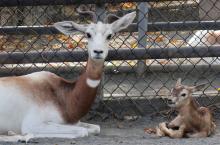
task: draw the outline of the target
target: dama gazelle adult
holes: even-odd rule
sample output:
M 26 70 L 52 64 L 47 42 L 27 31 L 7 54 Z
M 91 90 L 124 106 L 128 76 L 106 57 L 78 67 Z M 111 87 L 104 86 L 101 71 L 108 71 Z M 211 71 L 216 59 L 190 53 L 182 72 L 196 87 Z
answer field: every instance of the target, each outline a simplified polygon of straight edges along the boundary
M 122 17 L 110 24 L 101 22 L 97 22 L 86 25 L 78 24 L 72 21 L 64 21 L 55 23 L 54 27 L 64 34 L 68 35 L 72 34 L 75 29 L 85 33 L 88 40 L 88 53 L 89 55 L 85 71 L 81 74 L 77 80 L 72 82 L 64 79 L 52 73 L 43 71 L 21 76 L 0 78 L 0 132 L 2 135 L 13 132 L 21 135 L 4 136 L 0 136 L 0 141 L 8 141 L 27 140 L 31 138 L 53 137 L 62 138 L 74 138 L 87 136 L 91 133 L 96 134 L 100 132 L 100 127 L 97 125 L 89 124 L 80 122 L 80 120 L 89 110 L 96 96 L 98 84 L 99 85 L 104 65 L 104 61 L 108 53 L 108 41 L 112 38 L 114 34 L 130 25 L 136 16 L 136 12 L 132 12 Z M 87 10 L 85 13 L 93 14 L 92 15 L 95 20 L 95 13 Z
M 174 88 L 173 88 L 171 93 L 172 95 L 169 101 L 169 105 L 174 108 L 178 111 L 178 115 L 171 122 L 167 123 L 163 122 L 159 124 L 159 126 L 154 129 L 148 128 L 145 129 L 146 132 L 151 133 L 156 133 L 157 136 L 168 136 L 172 138 L 192 137 L 196 138 L 201 137 L 206 137 L 212 134 L 214 131 L 216 127 L 215 123 L 213 122 L 213 118 L 211 113 L 209 109 L 206 107 L 199 107 L 198 105 L 192 97 L 192 93 L 201 90 L 204 86 L 205 88 L 205 84 L 203 84 L 196 86 L 190 86 L 182 85 L 181 83 L 181 79 L 178 79 L 178 80 Z

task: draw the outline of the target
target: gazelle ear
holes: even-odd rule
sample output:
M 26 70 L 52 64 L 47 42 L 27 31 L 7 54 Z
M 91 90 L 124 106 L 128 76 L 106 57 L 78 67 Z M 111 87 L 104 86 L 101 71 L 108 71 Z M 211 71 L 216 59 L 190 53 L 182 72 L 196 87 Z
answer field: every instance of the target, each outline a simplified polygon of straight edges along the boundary
M 130 13 L 125 15 L 114 22 L 112 23 L 111 24 L 112 31 L 115 33 L 121 30 L 126 28 L 132 23 L 136 16 L 136 12 L 132 12 Z
M 60 22 L 54 23 L 54 27 L 64 34 L 66 35 L 70 35 L 71 34 L 76 30 L 78 30 L 82 32 L 85 32 L 87 28 L 87 25 L 84 25 L 78 24 L 72 21 L 64 21 Z
M 177 86 L 175 87 L 181 86 L 181 78 L 178 78 L 178 79 L 175 86 Z

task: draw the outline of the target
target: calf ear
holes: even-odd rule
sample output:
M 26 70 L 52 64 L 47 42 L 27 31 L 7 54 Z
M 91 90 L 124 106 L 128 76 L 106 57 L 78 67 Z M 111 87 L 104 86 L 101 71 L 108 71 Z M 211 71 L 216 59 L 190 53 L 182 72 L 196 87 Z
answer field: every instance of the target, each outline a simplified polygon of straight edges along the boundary
M 190 90 L 191 88 L 192 92 L 201 91 L 207 84 L 208 83 L 203 83 L 205 84 L 201 84 L 196 86 L 189 87 Z
M 181 86 L 181 80 L 182 82 L 181 78 L 178 78 L 178 79 L 175 86 L 177 87 Z
M 203 83 L 205 84 L 201 84 L 194 87 L 194 91 L 200 91 L 205 87 L 207 83 Z
M 64 21 L 60 22 L 54 23 L 54 27 L 64 34 L 66 35 L 70 35 L 71 34 L 76 30 L 83 32 L 85 32 L 87 28 L 87 25 L 84 25 L 78 24 L 72 21 Z
M 112 31 L 115 33 L 121 30 L 126 28 L 132 23 L 136 16 L 136 12 L 132 12 L 130 13 L 125 15 L 114 22 L 112 23 L 111 24 Z

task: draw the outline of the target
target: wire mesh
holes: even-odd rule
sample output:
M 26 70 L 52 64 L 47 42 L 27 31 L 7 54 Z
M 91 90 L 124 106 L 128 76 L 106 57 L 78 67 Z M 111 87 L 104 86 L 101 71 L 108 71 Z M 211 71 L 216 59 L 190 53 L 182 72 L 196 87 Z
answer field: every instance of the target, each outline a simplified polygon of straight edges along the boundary
M 220 58 L 214 53 L 220 50 L 217 46 L 215 52 L 211 52 L 209 48 L 220 45 L 219 19 L 220 15 L 220 2 L 216 0 L 204 1 L 206 0 L 185 0 L 183 1 L 163 1 L 143 3 L 132 2 L 109 4 L 103 4 L 103 13 L 113 13 L 121 16 L 132 11 L 137 11 L 139 17 L 132 26 L 120 33 L 116 34 L 110 43 L 111 49 L 118 51 L 122 49 L 128 49 L 132 51 L 141 48 L 147 51 L 142 56 L 149 56 L 148 59 L 141 59 L 142 66 L 138 65 L 140 55 L 131 60 L 106 60 L 105 74 L 102 85 L 103 92 L 101 100 L 98 106 L 100 112 L 106 110 L 119 116 L 128 114 L 139 115 L 155 112 L 157 113 L 167 108 L 165 98 L 168 94 L 179 76 L 183 79 L 183 83 L 191 85 L 202 83 L 208 83 L 207 87 L 201 92 L 194 94 L 195 97 L 202 100 L 202 105 L 212 105 L 218 103 L 218 91 L 220 79 Z M 73 20 L 79 23 L 90 23 L 92 18 L 80 15 L 76 12 L 76 8 L 80 5 L 60 5 L 52 6 L 28 6 L 6 7 L 0 7 L 1 14 L 0 21 L 1 26 L 0 45 L 1 54 L 6 53 L 7 55 L 1 61 L 0 75 L 3 76 L 28 74 L 35 71 L 46 70 L 53 72 L 68 79 L 75 79 L 80 73 L 85 66 L 85 56 L 77 56 L 83 61 L 70 62 L 76 56 L 70 54 L 78 50 L 87 53 L 86 47 L 87 41 L 82 33 L 77 32 L 70 36 L 66 36 L 43 29 L 38 33 L 33 26 L 37 26 L 50 27 L 54 22 L 66 20 Z M 169 57 L 168 48 L 174 48 L 178 57 L 173 58 Z M 17 60 L 14 64 L 10 63 L 10 59 L 17 59 L 13 54 L 22 53 L 21 58 Z M 33 51 L 39 53 L 42 61 L 29 54 Z M 95 11 L 97 6 L 92 4 L 86 5 L 88 9 Z M 198 53 L 196 49 L 201 46 L 205 46 L 199 50 L 206 49 L 205 54 Z M 59 54 L 64 50 L 70 53 L 67 58 Z M 12 25 L 14 30 L 10 33 L 3 29 Z M 148 52 L 154 51 L 154 49 L 160 49 L 160 55 L 156 55 Z M 20 30 L 21 26 L 26 26 L 29 35 Z M 44 57 L 44 52 L 54 52 L 50 57 Z M 197 58 L 188 57 L 191 53 L 197 53 Z M 185 52 L 186 47 L 192 48 L 191 51 Z M 189 25 L 188 22 L 195 22 L 197 25 Z M 118 57 L 123 56 L 123 54 L 117 53 Z M 209 26 L 202 22 L 210 22 Z M 164 24 L 160 28 L 158 24 Z M 207 56 L 216 56 L 214 57 L 205 57 Z M 206 55 L 212 53 L 212 55 Z

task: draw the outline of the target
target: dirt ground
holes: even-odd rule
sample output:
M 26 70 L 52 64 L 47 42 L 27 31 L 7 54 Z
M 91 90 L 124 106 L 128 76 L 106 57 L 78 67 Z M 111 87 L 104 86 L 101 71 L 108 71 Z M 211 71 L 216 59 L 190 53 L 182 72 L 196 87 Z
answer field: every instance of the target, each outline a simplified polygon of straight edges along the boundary
M 157 124 L 162 121 L 167 120 L 167 119 L 159 117 L 153 117 L 155 118 L 147 117 L 141 117 L 141 118 L 131 121 L 132 120 L 120 121 L 111 119 L 104 122 L 95 121 L 90 121 L 91 123 L 95 123 L 101 125 L 101 131 L 100 135 L 95 136 L 91 136 L 84 138 L 74 139 L 70 140 L 64 139 L 37 139 L 31 140 L 31 143 L 27 143 L 29 145 L 191 145 L 189 144 L 196 145 L 219 145 L 220 143 L 220 131 L 219 127 L 217 129 L 216 133 L 212 136 L 207 138 L 191 139 L 187 138 L 181 139 L 171 139 L 167 137 L 159 138 L 157 138 L 152 135 L 144 134 L 143 130 L 145 126 L 146 127 L 151 127 Z M 24 145 L 25 143 L 0 143 L 0 145 Z M 217 122 L 217 127 L 218 126 L 220 126 L 220 119 L 217 119 L 216 124 Z

